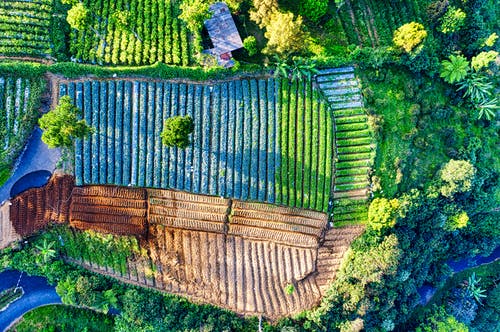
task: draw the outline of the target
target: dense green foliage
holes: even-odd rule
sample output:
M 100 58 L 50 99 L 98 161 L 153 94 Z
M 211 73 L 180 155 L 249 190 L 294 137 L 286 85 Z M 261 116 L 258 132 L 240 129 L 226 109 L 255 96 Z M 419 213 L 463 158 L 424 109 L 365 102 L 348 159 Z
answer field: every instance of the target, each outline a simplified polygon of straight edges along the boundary
M 39 120 L 40 128 L 44 131 L 42 135 L 42 139 L 50 148 L 61 147 L 71 148 L 73 145 L 76 138 L 82 139 L 90 135 L 94 130 L 88 125 L 84 119 L 79 119 L 81 110 L 72 104 L 71 98 L 66 96 L 61 98 L 56 108 L 43 115 Z
M 248 52 L 234 53 L 251 62 L 270 61 L 262 54 L 252 55 L 254 47 L 284 57 L 285 63 L 300 62 L 294 56 L 301 54 L 322 68 L 357 62 L 363 86 L 364 104 L 370 115 L 370 125 L 377 139 L 375 164 L 371 178 L 374 197 L 368 212 L 368 231 L 355 241 L 321 306 L 292 319 L 285 319 L 267 330 L 328 331 L 366 330 L 371 331 L 411 330 L 431 331 L 466 330 L 488 331 L 498 329 L 499 303 L 498 272 L 494 278 L 477 271 L 478 283 L 460 275 L 439 298 L 411 323 L 419 298 L 417 289 L 425 283 L 440 287 L 449 274 L 447 260 L 491 251 L 500 241 L 499 187 L 498 122 L 494 120 L 499 108 L 498 41 L 500 7 L 494 0 L 320 1 L 232 0 L 228 5 L 237 9 L 236 22 L 243 37 L 256 35 L 245 44 Z M 216 69 L 169 67 L 162 63 L 182 65 L 193 64 L 193 56 L 199 49 L 199 28 L 207 2 L 167 1 L 148 0 L 140 1 L 98 1 L 84 0 L 83 4 L 90 10 L 74 27 L 86 27 L 71 32 L 71 53 L 78 61 L 130 65 L 160 63 L 145 67 L 100 67 L 61 62 L 51 66 L 1 64 L 0 68 L 14 77 L 51 71 L 73 77 L 91 73 L 97 76 L 125 75 L 164 78 L 181 77 L 202 80 L 225 77 L 232 72 Z M 346 129 L 359 125 L 331 119 L 325 107 L 311 99 L 309 84 L 292 79 L 294 69 L 284 68 L 285 74 L 269 91 L 270 84 L 257 81 L 242 91 L 239 101 L 244 110 L 264 109 L 265 101 L 252 95 L 272 96 L 275 87 L 280 100 L 279 134 L 275 133 L 280 150 L 272 150 L 280 157 L 275 202 L 326 210 L 332 174 L 331 160 L 346 151 L 358 158 L 356 151 L 341 147 L 337 156 L 329 156 L 333 142 L 332 123 Z M 116 324 L 119 331 L 135 325 L 138 330 L 257 330 L 256 322 L 242 320 L 229 313 L 210 307 L 192 305 L 183 300 L 136 288 L 130 288 L 67 266 L 58 260 L 42 265 L 29 256 L 42 251 L 41 241 L 38 250 L 30 245 L 23 251 L 10 254 L 12 266 L 48 275 L 70 302 L 93 306 L 102 310 L 115 305 L 123 312 Z M 104 240 L 86 239 L 76 233 L 63 239 L 90 248 L 96 246 L 116 251 L 118 258 L 94 257 L 86 250 L 58 248 L 58 254 L 94 260 L 109 268 L 120 269 L 131 253 Z M 215 83 L 215 96 L 204 88 L 198 93 L 199 101 L 205 93 L 214 101 L 224 98 Z M 246 132 L 242 126 L 245 140 L 259 142 L 265 131 Z M 193 41 L 180 20 L 181 5 L 188 24 L 192 19 Z M 245 111 L 240 120 L 246 123 L 265 123 Z M 312 148 L 312 136 L 326 137 L 325 144 Z M 155 127 L 141 112 L 142 131 Z M 260 174 L 261 165 L 247 166 L 244 172 Z M 262 200 L 266 193 L 255 190 L 247 198 Z M 223 117 L 216 116 L 207 121 L 219 129 Z M 258 148 L 255 157 L 261 161 L 270 150 Z M 370 144 L 370 137 L 361 137 L 356 146 Z M 206 184 L 206 191 L 218 195 L 217 187 Z M 351 168 L 360 161 L 336 161 Z M 147 145 L 145 138 L 137 154 L 143 155 Z M 342 212 L 350 201 L 333 207 Z M 137 171 L 135 180 L 147 182 Z M 255 158 L 252 150 L 242 160 Z M 309 117 L 322 118 L 319 123 L 309 121 Z M 59 45 L 64 49 L 64 38 L 59 38 Z
M 395 31 L 393 41 L 396 46 L 403 49 L 404 51 L 408 53 L 415 49 L 419 45 L 421 44 L 427 35 L 423 25 L 415 22 L 411 22 L 402 26 Z
M 114 331 L 114 321 L 113 317 L 92 310 L 59 305 L 50 305 L 35 309 L 25 314 L 20 321 L 8 331 L 15 332 L 48 331 L 72 332 L 75 331 L 101 332 Z

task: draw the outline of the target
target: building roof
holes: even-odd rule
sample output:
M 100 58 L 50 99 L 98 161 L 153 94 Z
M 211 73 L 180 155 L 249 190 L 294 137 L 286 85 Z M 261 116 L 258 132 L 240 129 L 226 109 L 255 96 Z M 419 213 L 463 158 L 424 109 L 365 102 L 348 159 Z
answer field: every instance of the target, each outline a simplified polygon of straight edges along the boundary
M 219 55 L 236 50 L 243 47 L 243 44 L 235 24 L 228 7 L 224 2 L 219 2 L 210 6 L 210 10 L 212 13 L 212 17 L 204 22 L 214 46 L 213 52 L 217 55 Z

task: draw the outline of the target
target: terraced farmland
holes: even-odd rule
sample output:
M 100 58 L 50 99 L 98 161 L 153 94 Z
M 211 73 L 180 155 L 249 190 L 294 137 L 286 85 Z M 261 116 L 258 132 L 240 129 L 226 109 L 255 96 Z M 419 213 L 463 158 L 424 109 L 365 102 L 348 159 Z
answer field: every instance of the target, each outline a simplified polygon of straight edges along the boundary
M 311 83 L 292 83 L 271 79 L 226 81 L 210 85 L 162 81 L 154 82 L 111 80 L 103 81 L 61 82 L 60 95 L 70 95 L 83 111 L 85 120 L 96 128 L 96 133 L 89 139 L 76 143 L 75 156 L 75 173 L 77 185 L 88 184 L 111 184 L 158 188 L 173 188 L 190 192 L 248 200 L 253 200 L 327 211 L 332 179 L 333 151 L 333 120 L 320 95 L 312 88 Z M 189 114 L 196 124 L 191 146 L 184 150 L 162 146 L 160 136 L 165 119 L 172 116 Z
M 11 0 L 2 0 L 0 3 L 0 54 L 10 56 L 24 55 L 31 56 L 46 56 L 51 54 L 51 42 L 49 33 L 51 25 L 53 0 L 39 0 L 33 1 Z
M 335 125 L 335 169 L 333 198 L 333 221 L 338 225 L 346 223 L 362 222 L 367 220 L 369 185 L 368 173 L 373 162 L 374 148 L 372 134 L 367 121 L 367 116 L 363 108 L 360 91 L 359 83 L 356 78 L 352 67 L 321 70 L 316 78 L 319 88 L 328 102 L 329 108 L 333 114 Z
M 29 190 L 13 199 L 10 209 L 10 217 L 16 232 L 24 236 L 30 235 L 51 221 L 68 224 L 73 227 L 62 226 L 50 229 L 48 233 L 58 243 L 62 240 L 61 254 L 68 260 L 94 271 L 107 274 L 126 282 L 149 287 L 230 309 L 242 314 L 262 314 L 270 318 L 279 318 L 314 307 L 325 293 L 328 285 L 334 277 L 345 252 L 352 240 L 362 232 L 363 226 L 349 226 L 327 230 L 327 217 L 325 213 L 260 203 L 247 202 L 170 190 L 103 186 L 73 187 L 73 177 L 53 177 L 46 187 Z
M 86 187 L 75 187 L 72 193 L 72 198 L 70 212 L 70 225 L 80 229 L 90 229 L 102 232 L 127 235 L 144 235 L 146 231 L 146 216 L 147 212 L 146 191 L 141 189 L 123 189 L 115 187 L 91 186 Z

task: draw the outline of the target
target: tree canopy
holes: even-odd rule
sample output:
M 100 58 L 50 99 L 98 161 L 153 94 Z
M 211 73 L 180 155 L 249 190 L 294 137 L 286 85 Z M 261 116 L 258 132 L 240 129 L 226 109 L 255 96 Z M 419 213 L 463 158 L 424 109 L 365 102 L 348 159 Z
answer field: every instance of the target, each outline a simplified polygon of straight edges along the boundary
M 174 147 L 184 148 L 188 147 L 190 143 L 189 136 L 194 130 L 194 125 L 193 120 L 190 116 L 186 115 L 187 116 L 175 116 L 170 118 L 165 121 L 165 126 L 161 136 L 163 144 L 170 147 Z
M 403 50 L 408 53 L 415 49 L 419 45 L 421 44 L 423 40 L 427 37 L 427 33 L 423 25 L 419 23 L 414 22 L 410 22 L 398 28 L 394 33 L 393 41 L 395 45 Z
M 93 132 L 93 128 L 88 125 L 84 119 L 79 119 L 80 111 L 77 107 L 73 105 L 70 96 L 63 96 L 60 100 L 58 106 L 54 109 L 43 115 L 39 120 L 40 128 L 44 131 L 42 135 L 42 139 L 50 148 L 63 147 L 72 147 L 74 138 L 79 138 L 81 139 L 89 135 Z
M 88 20 L 89 10 L 85 7 L 83 3 L 79 2 L 73 6 L 69 11 L 68 9 L 67 17 L 67 21 L 70 26 L 75 29 L 80 30 L 84 29 L 87 21 Z
M 288 55 L 304 49 L 307 37 L 307 35 L 303 30 L 303 20 L 300 15 L 296 17 L 290 12 L 284 13 L 276 10 L 271 16 L 270 21 L 266 28 L 265 36 L 268 40 L 267 46 L 264 50 L 265 53 L 272 54 Z

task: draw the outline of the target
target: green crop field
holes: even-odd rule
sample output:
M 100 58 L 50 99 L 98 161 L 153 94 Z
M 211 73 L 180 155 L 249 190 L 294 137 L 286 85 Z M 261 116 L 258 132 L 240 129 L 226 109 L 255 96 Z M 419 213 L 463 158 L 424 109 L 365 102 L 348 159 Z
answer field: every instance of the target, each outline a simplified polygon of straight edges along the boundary
M 52 0 L 25 1 L 13 0 L 2 0 L 0 3 L 0 54 L 11 55 L 45 56 L 51 54 L 51 43 L 49 31 L 51 25 L 52 9 Z
M 185 26 L 177 17 L 179 13 L 178 2 L 167 0 L 110 0 L 98 1 L 84 0 L 84 5 L 92 14 L 90 20 L 83 29 L 79 30 L 74 29 L 71 34 L 70 52 L 73 57 L 79 61 L 103 64 L 142 65 L 153 64 L 157 62 L 179 65 L 188 65 L 191 61 L 191 49 L 190 37 Z M 126 27 L 119 25 L 115 18 L 119 12 L 127 13 Z
M 69 94 L 84 112 L 84 117 L 97 131 L 92 137 L 76 144 L 75 171 L 77 184 L 112 184 L 162 188 L 173 188 L 198 193 L 275 203 L 326 211 L 332 186 L 333 144 L 333 119 L 323 100 L 310 84 L 267 79 L 223 82 L 211 85 L 164 82 L 124 81 L 97 81 L 71 82 L 60 85 L 60 95 Z M 187 114 L 193 117 L 195 125 L 191 146 L 184 150 L 162 146 L 160 136 L 164 122 L 168 117 Z

